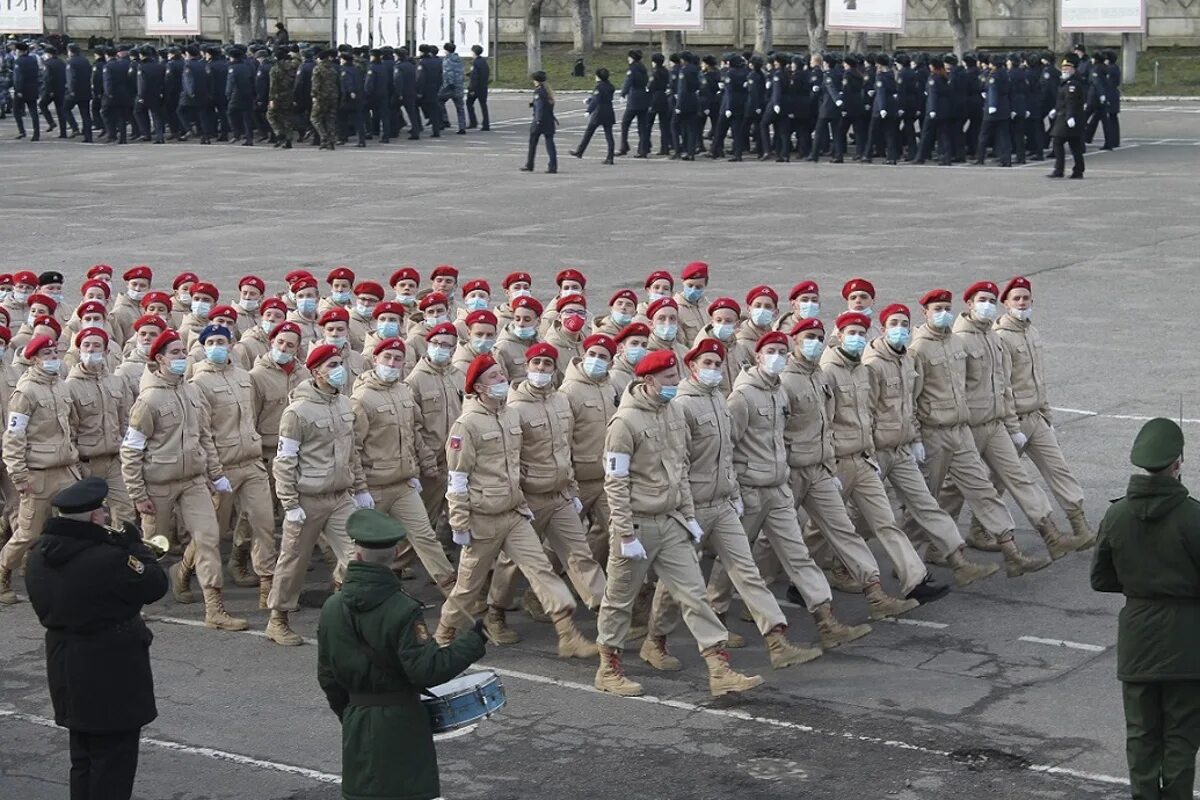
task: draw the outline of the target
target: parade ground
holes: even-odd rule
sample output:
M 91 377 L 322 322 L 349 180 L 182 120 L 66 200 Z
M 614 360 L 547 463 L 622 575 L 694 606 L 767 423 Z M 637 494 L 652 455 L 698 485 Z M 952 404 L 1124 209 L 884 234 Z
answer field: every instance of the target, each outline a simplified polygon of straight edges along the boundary
M 222 144 L 114 145 L 15 141 L 13 120 L 0 121 L 3 269 L 62 270 L 73 288 L 92 263 L 152 265 L 158 286 L 186 268 L 226 288 L 241 274 L 260 274 L 277 293 L 287 270 L 347 265 L 374 279 L 404 265 L 455 264 L 466 277 L 499 277 L 518 268 L 532 273 L 536 297 L 553 295 L 553 274 L 566 265 L 586 272 L 588 299 L 601 306 L 617 286 L 640 288 L 647 272 L 703 259 L 711 266 L 710 298 L 767 282 L 783 292 L 803 278 L 819 281 L 827 325 L 842 303 L 837 291 L 850 276 L 868 276 L 879 290 L 877 308 L 942 285 L 960 295 L 972 281 L 1026 275 L 1033 282 L 1034 320 L 1044 337 L 1055 428 L 1086 493 L 1086 515 L 1097 526 L 1110 500 L 1124 494 L 1131 440 L 1148 417 L 1183 417 L 1186 437 L 1200 441 L 1200 352 L 1192 332 L 1200 289 L 1200 103 L 1127 102 L 1119 151 L 1088 150 L 1086 180 L 1047 180 L 1048 162 L 1005 168 L 619 159 L 604 167 L 601 139 L 581 162 L 568 155 L 583 129 L 582 95 L 559 95 L 560 174 L 519 173 L 528 136 L 528 94 L 497 94 L 492 101 L 493 131 L 324 152 L 305 146 L 290 151 Z M 765 686 L 740 698 L 712 701 L 696 644 L 682 626 L 669 642 L 685 670 L 654 674 L 628 645 L 625 666 L 648 696 L 629 700 L 594 691 L 595 661 L 560 661 L 552 627 L 511 612 L 521 644 L 490 648 L 480 666 L 500 674 L 509 702 L 498 716 L 439 742 L 443 794 L 453 800 L 604 800 L 638 798 L 1106 800 L 1126 797 L 1123 715 L 1115 673 L 1118 596 L 1095 594 L 1088 585 L 1090 550 L 1023 578 L 992 577 L 913 612 L 807 664 L 772 673 L 761 639 L 735 603 L 728 622 L 750 645 L 733 653 L 734 667 L 765 676 Z M 204 630 L 202 605 L 178 605 L 168 598 L 149 608 L 159 718 L 145 730 L 135 797 L 151 800 L 332 800 L 339 797 L 340 733 L 316 681 L 316 608 L 304 607 L 291 621 L 310 644 L 290 649 L 267 642 L 256 590 L 227 586 L 229 612 L 252 620 L 248 634 Z M 0 610 L 0 797 L 57 800 L 67 794 L 67 734 L 54 726 L 46 687 L 43 633 L 28 602 Z M 847 623 L 867 620 L 862 597 L 834 592 L 834 606 Z M 786 606 L 794 642 L 815 641 L 814 625 L 802 608 Z M 404 585 L 425 603 L 432 630 L 440 596 L 422 577 Z M 1013 508 L 1023 549 L 1041 552 L 1029 523 Z M 320 564 L 309 574 L 310 601 L 329 580 Z M 1182 480 L 1200 492 L 1200 473 L 1189 459 Z M 581 610 L 580 627 L 594 637 L 595 616 Z

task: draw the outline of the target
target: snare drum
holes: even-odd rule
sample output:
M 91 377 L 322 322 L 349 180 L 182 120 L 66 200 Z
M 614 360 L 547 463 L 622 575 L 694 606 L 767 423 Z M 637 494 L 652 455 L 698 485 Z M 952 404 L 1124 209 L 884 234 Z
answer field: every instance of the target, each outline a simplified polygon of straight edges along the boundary
M 506 701 L 504 689 L 498 677 L 489 670 L 460 676 L 448 682 L 428 689 L 421 701 L 429 715 L 433 732 L 438 733 L 456 729 L 489 717 L 503 706 Z

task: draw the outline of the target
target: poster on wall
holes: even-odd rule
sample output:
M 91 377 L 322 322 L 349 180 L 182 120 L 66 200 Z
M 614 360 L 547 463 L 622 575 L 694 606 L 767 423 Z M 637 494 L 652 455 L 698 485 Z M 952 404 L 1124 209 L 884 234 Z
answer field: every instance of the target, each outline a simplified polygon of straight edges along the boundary
M 144 6 L 145 14 L 145 33 L 154 35 L 199 35 L 201 31 L 201 21 L 200 0 L 145 0 Z
M 454 27 L 452 39 L 456 44 L 458 53 L 465 58 L 472 54 L 471 47 L 478 44 L 482 49 L 482 56 L 489 56 L 488 39 L 490 19 L 489 14 L 489 7 L 491 0 L 456 0 Z
M 1089 32 L 1146 32 L 1146 12 L 1144 0 L 1060 0 L 1060 28 L 1064 31 Z
M 440 45 L 450 40 L 451 33 L 450 0 L 415 0 L 416 4 L 414 35 L 418 44 L 435 44 Z
M 6 0 L 0 6 L 0 31 L 11 33 L 33 33 L 40 34 L 44 33 L 43 20 L 43 9 L 39 0 Z
M 700 31 L 704 29 L 703 0 L 632 0 L 632 25 L 633 29 L 684 30 Z
M 863 31 L 894 33 L 904 33 L 905 27 L 906 0 L 827 0 L 826 15 L 826 26 L 828 30 Z
M 369 46 L 370 32 L 370 0 L 337 0 L 336 6 L 337 10 L 336 39 L 336 44 L 347 44 L 353 47 Z
M 397 48 L 404 46 L 407 40 L 407 32 L 406 27 L 407 17 L 405 0 L 371 0 L 371 17 L 373 21 L 373 47 L 378 48 L 386 46 Z

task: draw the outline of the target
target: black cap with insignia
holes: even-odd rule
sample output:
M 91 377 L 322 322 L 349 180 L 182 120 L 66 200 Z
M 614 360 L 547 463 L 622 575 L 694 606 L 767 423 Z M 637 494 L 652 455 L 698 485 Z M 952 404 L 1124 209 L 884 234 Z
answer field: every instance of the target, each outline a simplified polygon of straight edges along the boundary
M 1130 457 L 1131 461 L 1135 466 L 1153 472 L 1160 471 L 1170 466 L 1182 455 L 1184 447 L 1184 434 L 1179 425 L 1172 420 L 1165 418 L 1156 418 L 1149 421 L 1141 428 L 1133 444 Z
M 406 530 L 400 522 L 387 515 L 372 509 L 363 509 L 353 511 L 347 522 L 347 535 L 358 546 L 369 549 L 381 549 L 394 547 L 407 536 Z
M 79 481 L 58 492 L 52 499 L 52 504 L 63 514 L 78 514 L 90 512 L 100 508 L 103 504 L 109 491 L 108 483 L 103 479 L 98 477 L 91 477 Z

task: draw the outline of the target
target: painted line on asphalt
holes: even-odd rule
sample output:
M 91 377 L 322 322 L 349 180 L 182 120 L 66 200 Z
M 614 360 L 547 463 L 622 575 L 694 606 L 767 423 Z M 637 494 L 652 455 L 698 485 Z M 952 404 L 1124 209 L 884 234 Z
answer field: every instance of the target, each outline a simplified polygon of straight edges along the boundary
M 1018 640 L 1024 642 L 1067 648 L 1096 653 L 1103 652 L 1109 648 L 1103 646 L 1064 640 L 1031 636 L 1020 636 Z
M 1070 413 L 1090 417 L 1128 421 L 1146 422 L 1156 417 L 1133 415 L 1109 414 L 1089 410 L 1058 407 L 1052 407 L 1051 410 L 1057 412 Z M 1200 424 L 1200 418 L 1173 418 L 1185 424 Z

